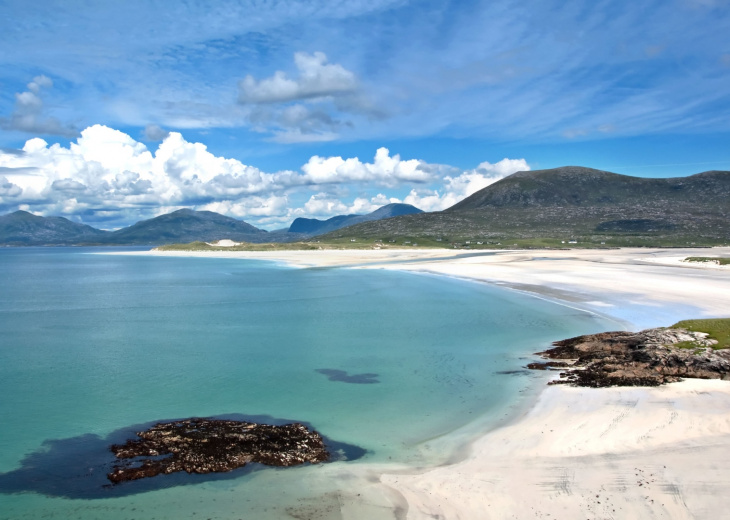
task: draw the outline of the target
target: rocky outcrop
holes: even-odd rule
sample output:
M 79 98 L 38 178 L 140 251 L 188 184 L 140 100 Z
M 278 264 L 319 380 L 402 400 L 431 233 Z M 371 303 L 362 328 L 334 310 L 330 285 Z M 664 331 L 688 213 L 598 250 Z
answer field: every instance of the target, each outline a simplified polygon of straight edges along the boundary
M 136 433 L 140 439 L 130 440 L 121 445 L 112 445 L 110 449 L 118 459 L 130 460 L 140 457 L 148 457 L 143 460 L 119 464 L 106 476 L 111 482 L 116 483 L 182 471 L 193 473 L 227 472 L 251 462 L 274 466 L 291 466 L 306 463 L 318 463 L 330 459 L 321 434 L 298 423 L 277 426 L 240 421 L 196 418 L 183 420 L 157 424 L 147 430 Z
M 705 333 L 689 331 L 684 329 L 656 328 L 635 333 L 622 331 L 581 336 L 552 343 L 555 347 L 537 354 L 554 361 L 528 364 L 529 369 L 563 369 L 558 380 L 552 381 L 548 384 L 567 384 L 590 387 L 625 386 L 655 386 L 688 378 L 715 379 L 730 379 L 730 350 L 713 350 L 711 346 L 717 343 Z

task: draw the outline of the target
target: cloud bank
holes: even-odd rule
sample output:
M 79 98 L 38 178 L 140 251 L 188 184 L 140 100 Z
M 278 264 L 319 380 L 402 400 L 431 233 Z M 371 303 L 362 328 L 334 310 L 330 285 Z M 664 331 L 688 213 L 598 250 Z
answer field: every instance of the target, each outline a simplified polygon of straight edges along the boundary
M 504 159 L 496 163 L 483 162 L 474 169 L 463 171 L 451 166 L 433 164 L 417 159 L 404 159 L 385 148 L 378 148 L 371 163 L 355 158 L 313 156 L 296 171 L 286 170 L 270 173 L 233 159 L 213 155 L 203 143 L 186 141 L 178 132 L 169 132 L 154 151 L 125 133 L 102 125 L 95 125 L 82 131 L 77 140 L 66 147 L 37 138 L 29 139 L 20 152 L 0 151 L 0 209 L 3 213 L 23 206 L 44 215 L 71 216 L 90 224 L 118 227 L 182 207 L 210 210 L 241 218 L 265 227 L 288 225 L 295 216 L 327 217 L 342 213 L 366 213 L 391 202 L 406 202 L 428 211 L 444 209 L 485 186 L 515 171 L 530 169 L 524 159 Z

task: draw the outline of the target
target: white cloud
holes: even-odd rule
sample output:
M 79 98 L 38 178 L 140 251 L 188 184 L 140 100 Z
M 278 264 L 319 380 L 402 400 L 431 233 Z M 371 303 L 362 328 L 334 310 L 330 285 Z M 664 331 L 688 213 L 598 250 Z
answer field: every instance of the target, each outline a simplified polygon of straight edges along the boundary
M 0 202 L 5 198 L 14 199 L 22 194 L 22 188 L 11 182 L 4 176 L 0 176 Z
M 487 162 L 480 163 L 475 169 L 466 171 L 456 177 L 446 176 L 441 191 L 424 189 L 414 189 L 405 197 L 404 202 L 415 206 L 425 211 L 440 211 L 450 207 L 467 197 L 507 176 L 519 171 L 527 171 L 531 168 L 524 159 L 510 159 L 506 158 L 494 164 Z
M 0 151 L 0 212 L 11 211 L 25 205 L 42 214 L 74 216 L 99 227 L 119 227 L 181 207 L 211 210 L 247 220 L 258 226 L 263 223 L 283 225 L 299 216 L 325 218 L 339 214 L 368 213 L 386 204 L 401 201 L 387 190 L 411 191 L 402 201 L 428 211 L 444 209 L 489 184 L 515 171 L 530 169 L 524 159 L 504 159 L 494 164 L 486 162 L 466 171 L 445 165 L 430 164 L 418 159 L 404 159 L 385 148 L 378 149 L 371 163 L 356 158 L 312 156 L 298 171 L 285 170 L 269 173 L 234 159 L 213 155 L 203 143 L 186 141 L 180 133 L 172 132 L 153 150 L 123 132 L 97 124 L 82 131 L 77 140 L 66 147 L 37 138 L 29 139 L 21 151 Z
M 339 138 L 339 132 L 343 129 L 352 129 L 355 125 L 353 118 L 364 115 L 371 120 L 384 118 L 384 111 L 379 108 L 361 91 L 356 75 L 339 64 L 328 63 L 327 56 L 321 52 L 308 53 L 298 52 L 293 56 L 298 73 L 297 77 L 291 78 L 283 71 L 277 71 L 270 77 L 259 80 L 248 74 L 238 85 L 238 101 L 248 112 L 248 121 L 253 131 L 271 134 L 270 141 L 288 143 L 329 141 Z
M 198 209 L 210 211 L 241 218 L 245 218 L 253 216 L 258 217 L 275 217 L 283 214 L 287 215 L 288 198 L 285 196 L 279 196 L 273 195 L 268 197 L 253 196 L 237 201 L 232 201 L 228 200 L 212 202 L 199 207 Z
M 246 104 L 277 103 L 288 102 L 298 100 L 340 95 L 354 92 L 357 88 L 357 81 L 354 74 L 338 64 L 328 64 L 326 55 L 321 52 L 316 52 L 310 55 L 303 52 L 297 52 L 294 56 L 295 64 L 299 72 L 299 78 L 291 79 L 282 71 L 278 71 L 271 77 L 257 81 L 253 76 L 249 75 L 239 82 L 239 102 Z
M 302 207 L 290 209 L 288 215 L 289 222 L 298 217 L 317 218 L 324 219 L 338 215 L 361 214 L 361 215 L 370 213 L 385 205 L 393 203 L 398 203 L 402 201 L 395 197 L 388 197 L 381 193 L 369 198 L 367 197 L 357 197 L 349 204 L 336 196 L 325 192 L 321 192 L 311 196 L 309 199 Z
M 57 118 L 44 116 L 44 106 L 41 94 L 42 89 L 52 88 L 53 84 L 52 80 L 44 75 L 34 77 L 27 85 L 28 91 L 15 94 L 16 101 L 14 109 L 8 118 L 0 118 L 0 127 L 5 129 L 33 133 L 71 137 L 78 135 L 77 129 L 70 125 L 64 125 Z
M 145 139 L 149 141 L 162 141 L 169 136 L 169 131 L 165 130 L 158 125 L 148 124 L 144 129 L 143 134 Z
M 338 156 L 325 158 L 313 155 L 302 168 L 308 181 L 314 184 L 360 182 L 373 182 L 387 186 L 393 186 L 405 182 L 424 183 L 434 180 L 434 174 L 424 161 L 414 159 L 410 160 L 402 160 L 398 154 L 391 156 L 387 148 L 382 147 L 377 150 L 373 163 L 363 163 L 357 158 L 344 159 Z

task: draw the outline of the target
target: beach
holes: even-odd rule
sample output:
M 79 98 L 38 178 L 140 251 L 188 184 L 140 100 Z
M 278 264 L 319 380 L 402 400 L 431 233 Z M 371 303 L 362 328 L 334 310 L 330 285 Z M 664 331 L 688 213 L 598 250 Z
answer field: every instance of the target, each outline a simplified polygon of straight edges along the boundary
M 725 491 L 730 480 L 730 470 L 724 460 L 730 440 L 730 382 L 713 380 L 688 380 L 657 388 L 611 388 L 597 389 L 547 386 L 528 410 L 475 441 L 457 463 L 413 472 L 385 471 L 379 479 L 403 518 L 483 519 L 487 518 L 721 518 L 730 505 L 730 497 Z M 453 250 L 370 250 L 201 253 L 149 252 L 156 255 L 236 257 L 276 261 L 303 267 L 339 267 L 406 270 L 427 275 L 450 276 L 498 285 L 613 318 L 619 328 L 639 329 L 670 325 L 682 319 L 730 316 L 730 270 L 681 262 L 687 256 L 730 256 L 730 248 L 696 249 L 641 249 L 607 250 L 477 251 Z

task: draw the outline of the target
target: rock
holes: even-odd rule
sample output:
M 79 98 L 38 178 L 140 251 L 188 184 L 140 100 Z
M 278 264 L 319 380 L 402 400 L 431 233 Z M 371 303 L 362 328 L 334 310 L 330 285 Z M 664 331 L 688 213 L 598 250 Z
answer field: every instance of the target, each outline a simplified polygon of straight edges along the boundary
M 157 424 L 147 430 L 135 433 L 140 439 L 130 440 L 121 445 L 112 445 L 110 449 L 118 459 L 131 459 L 139 457 L 155 457 L 143 459 L 137 467 L 130 464 L 117 464 L 107 478 L 115 483 L 183 471 L 191 473 L 227 472 L 251 462 L 274 466 L 291 466 L 306 463 L 318 463 L 328 460 L 330 456 L 319 433 L 297 423 L 277 426 L 239 421 L 197 418 Z
M 717 379 L 730 379 L 730 350 L 714 350 L 710 347 L 717 343 L 705 333 L 681 329 L 655 328 L 636 333 L 621 331 L 581 336 L 555 342 L 553 348 L 537 354 L 545 358 L 562 360 L 543 363 L 530 363 L 527 368 L 544 370 L 551 367 L 563 366 L 567 369 L 560 374 L 560 379 L 548 383 L 592 387 L 621 386 L 655 386 L 688 378 Z M 676 344 L 691 341 L 696 348 L 680 348 Z

